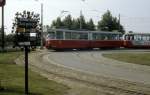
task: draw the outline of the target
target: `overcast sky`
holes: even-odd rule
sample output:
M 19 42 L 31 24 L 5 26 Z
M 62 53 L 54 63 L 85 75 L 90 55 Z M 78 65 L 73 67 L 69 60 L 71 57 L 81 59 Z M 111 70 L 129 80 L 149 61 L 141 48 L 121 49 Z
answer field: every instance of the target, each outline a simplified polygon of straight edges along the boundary
M 89 18 L 93 18 L 95 23 L 97 23 L 97 21 L 101 19 L 101 15 L 108 10 L 109 10 L 112 12 L 113 16 L 117 16 L 118 18 L 118 14 L 121 14 L 121 23 L 125 28 L 126 31 L 130 31 L 131 30 L 135 32 L 149 32 L 150 34 L 150 8 L 149 3 L 150 5 L 150 0 L 85 0 L 84 2 L 81 0 L 38 0 L 38 2 L 35 0 L 6 0 L 5 13 L 5 27 L 8 29 L 5 31 L 11 31 L 12 23 L 14 16 L 17 11 L 22 12 L 23 10 L 27 10 L 37 12 L 35 13 L 40 13 L 40 1 L 43 1 L 44 7 L 44 25 L 50 25 L 52 21 L 52 20 L 61 15 L 62 18 L 66 16 L 67 14 L 71 14 L 74 18 L 78 17 L 80 15 L 80 11 L 81 9 L 87 21 Z M 60 14 L 62 10 L 69 11 L 69 13 L 64 14 Z M 1 15 L 0 16 L 0 26 L 1 24 Z M 1 14 L 1 10 L 0 9 L 0 14 Z

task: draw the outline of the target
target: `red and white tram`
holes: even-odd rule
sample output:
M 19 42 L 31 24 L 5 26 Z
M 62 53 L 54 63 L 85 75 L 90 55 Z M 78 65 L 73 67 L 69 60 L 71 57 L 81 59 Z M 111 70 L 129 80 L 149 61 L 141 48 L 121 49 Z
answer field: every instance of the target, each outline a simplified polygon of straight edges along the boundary
M 127 33 L 129 34 L 125 34 L 124 37 L 124 47 L 127 48 L 150 48 L 150 33 Z
M 122 38 L 122 34 L 117 32 L 111 32 L 95 31 L 77 31 L 73 30 L 57 29 L 52 29 L 54 30 L 50 30 L 46 38 L 46 48 L 51 48 L 56 50 L 67 49 L 84 49 L 101 48 L 116 48 L 123 47 L 123 40 L 120 38 Z

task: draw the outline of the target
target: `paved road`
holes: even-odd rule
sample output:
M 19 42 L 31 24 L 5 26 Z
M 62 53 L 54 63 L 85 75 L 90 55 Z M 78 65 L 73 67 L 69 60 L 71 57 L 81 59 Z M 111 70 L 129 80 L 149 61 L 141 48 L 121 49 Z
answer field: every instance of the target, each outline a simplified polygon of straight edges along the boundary
M 116 51 L 111 51 L 107 52 L 103 51 L 90 51 L 92 52 L 86 51 L 80 51 L 82 52 L 76 51 L 73 51 L 69 52 L 51 52 L 47 55 L 44 56 L 48 59 L 48 60 L 54 64 L 55 64 L 69 68 L 84 72 L 93 74 L 103 76 L 112 78 L 116 79 L 120 79 L 127 80 L 132 82 L 136 82 L 140 83 L 149 84 L 150 86 L 150 67 L 146 66 L 133 64 L 129 63 L 126 63 L 110 59 L 109 59 L 102 57 L 102 53 L 107 53 L 118 52 Z M 122 52 L 132 52 L 130 51 L 126 51 L 126 50 Z M 136 53 L 138 51 L 132 51 Z

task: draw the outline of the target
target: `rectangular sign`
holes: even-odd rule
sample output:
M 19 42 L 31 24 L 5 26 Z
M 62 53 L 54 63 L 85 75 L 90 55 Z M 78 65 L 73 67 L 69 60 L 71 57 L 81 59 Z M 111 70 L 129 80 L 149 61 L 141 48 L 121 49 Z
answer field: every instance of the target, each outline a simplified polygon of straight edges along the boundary
M 19 42 L 19 45 L 22 46 L 30 46 L 30 42 Z
M 0 7 L 4 6 L 6 1 L 7 0 L 0 0 Z
M 18 27 L 17 30 L 17 32 L 25 32 L 25 28 L 22 28 Z

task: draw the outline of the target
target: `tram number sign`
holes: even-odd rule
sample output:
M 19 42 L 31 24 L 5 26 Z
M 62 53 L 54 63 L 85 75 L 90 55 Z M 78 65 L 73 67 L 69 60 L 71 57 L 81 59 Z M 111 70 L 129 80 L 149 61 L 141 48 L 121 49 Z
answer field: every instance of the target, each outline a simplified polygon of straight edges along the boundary
M 4 6 L 6 1 L 7 0 L 0 0 L 0 7 Z

